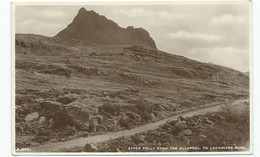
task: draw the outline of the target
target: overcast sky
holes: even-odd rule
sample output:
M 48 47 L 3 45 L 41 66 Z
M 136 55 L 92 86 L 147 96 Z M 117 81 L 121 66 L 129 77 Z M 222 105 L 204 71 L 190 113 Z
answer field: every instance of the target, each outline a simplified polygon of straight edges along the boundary
M 200 4 L 186 5 L 175 4 L 173 5 L 109 5 L 105 6 L 99 5 L 77 6 L 16 6 L 16 33 L 28 33 L 39 34 L 47 36 L 53 36 L 70 24 L 80 8 L 84 7 L 88 10 L 93 10 L 102 15 L 116 22 L 119 26 L 124 27 L 130 26 L 141 27 L 147 30 L 155 41 L 158 49 L 171 53 L 185 56 L 199 61 L 210 62 L 230 67 L 244 72 L 249 71 L 249 4 L 223 5 L 212 5 Z

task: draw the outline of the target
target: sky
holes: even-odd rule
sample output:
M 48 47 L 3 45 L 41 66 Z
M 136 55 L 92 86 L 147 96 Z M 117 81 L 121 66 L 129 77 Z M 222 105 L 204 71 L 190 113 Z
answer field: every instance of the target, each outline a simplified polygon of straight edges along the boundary
M 243 72 L 249 71 L 250 37 L 249 29 L 250 13 L 250 9 L 248 3 L 240 4 L 190 4 L 177 3 L 169 5 L 58 5 L 60 6 L 50 5 L 16 6 L 15 19 L 15 29 L 16 33 L 30 33 L 48 36 L 53 36 L 70 24 L 80 8 L 84 7 L 88 10 L 93 10 L 101 15 L 105 15 L 107 18 L 112 20 L 122 27 L 133 26 L 137 28 L 141 27 L 147 30 L 155 41 L 158 49 L 169 53 L 181 55 L 189 58 L 208 63 L 208 62 L 233 68 Z

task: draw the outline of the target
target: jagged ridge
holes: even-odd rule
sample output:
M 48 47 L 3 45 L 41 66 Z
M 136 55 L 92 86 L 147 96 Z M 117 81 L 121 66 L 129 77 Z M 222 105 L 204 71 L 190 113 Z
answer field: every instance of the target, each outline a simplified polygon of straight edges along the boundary
M 68 25 L 65 29 L 58 33 L 55 37 L 65 38 L 78 39 L 86 41 L 93 43 L 108 45 L 137 45 L 155 49 L 157 49 L 156 45 L 154 41 L 146 30 L 142 28 L 135 28 L 132 26 L 128 26 L 127 28 L 123 28 L 119 26 L 113 21 L 108 19 L 104 16 L 99 15 L 99 14 L 92 10 L 88 12 L 85 8 L 81 8 L 76 16 L 73 20 L 71 24 Z

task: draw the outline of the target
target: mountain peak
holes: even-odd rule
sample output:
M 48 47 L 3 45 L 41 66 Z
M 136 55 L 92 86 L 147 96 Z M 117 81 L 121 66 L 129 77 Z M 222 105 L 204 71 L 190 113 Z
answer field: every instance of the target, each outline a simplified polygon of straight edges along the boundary
M 83 13 L 88 11 L 83 7 L 81 7 L 78 12 L 79 13 Z
M 97 13 L 93 10 L 87 11 L 89 10 L 87 10 L 83 7 L 81 8 L 80 8 L 78 12 L 78 16 L 86 16 L 99 15 L 98 13 Z
M 77 39 L 99 44 L 108 45 L 137 45 L 155 49 L 157 49 L 154 41 L 146 30 L 142 28 L 135 28 L 132 26 L 128 26 L 127 28 L 123 28 L 119 26 L 113 21 L 108 19 L 104 16 L 100 15 L 92 10 L 88 11 L 83 7 L 79 9 L 78 13 L 71 23 L 63 30 L 55 36 L 62 38 L 66 38 Z

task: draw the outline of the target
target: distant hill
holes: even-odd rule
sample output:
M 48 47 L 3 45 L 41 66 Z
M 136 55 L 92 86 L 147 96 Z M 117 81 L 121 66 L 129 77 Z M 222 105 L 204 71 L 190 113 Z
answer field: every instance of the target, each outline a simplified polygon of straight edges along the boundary
M 106 45 L 137 45 L 155 49 L 157 49 L 156 45 L 154 41 L 150 36 L 148 32 L 142 28 L 135 28 L 132 26 L 128 26 L 127 28 L 123 28 L 119 26 L 113 21 L 108 19 L 104 16 L 99 15 L 99 14 L 92 10 L 88 12 L 85 8 L 81 8 L 76 16 L 73 20 L 71 24 L 70 24 L 63 30 L 58 33 L 55 37 L 75 39 L 79 39 L 93 43 L 96 43 Z

